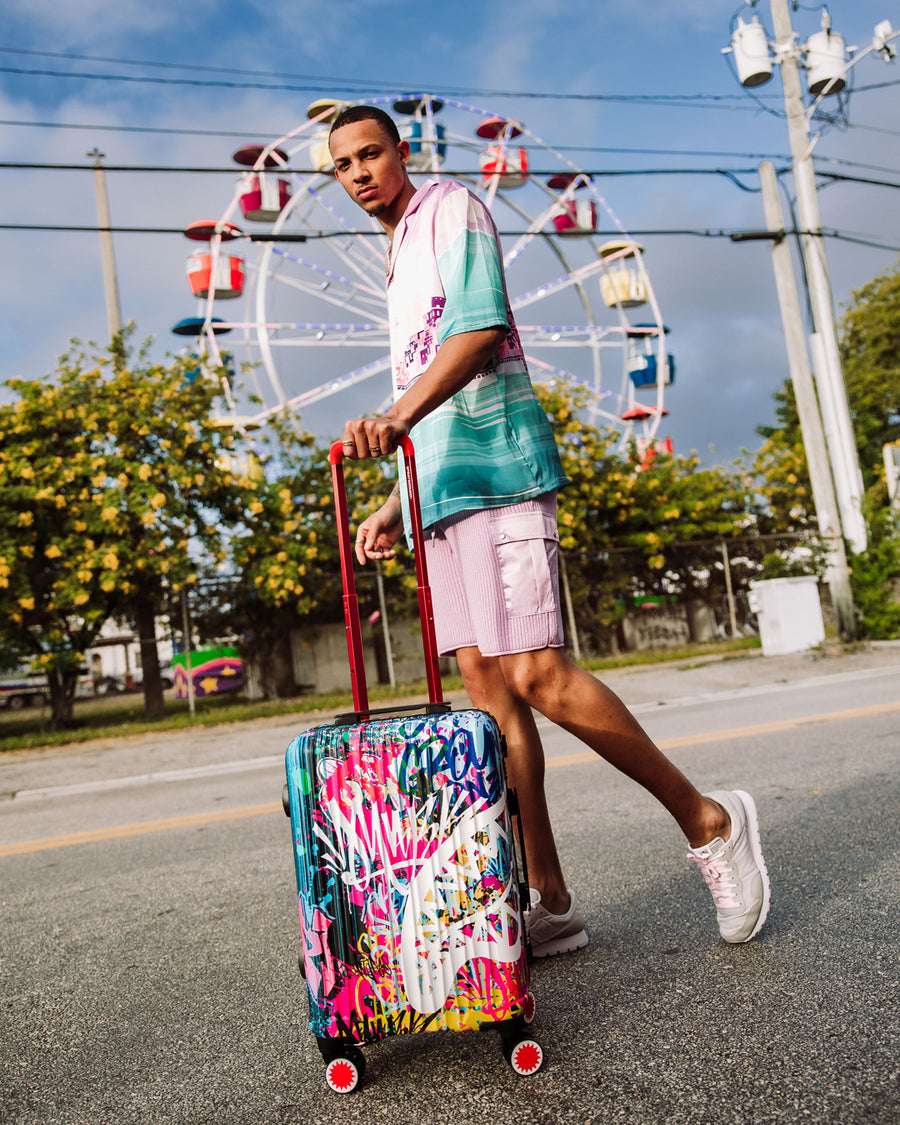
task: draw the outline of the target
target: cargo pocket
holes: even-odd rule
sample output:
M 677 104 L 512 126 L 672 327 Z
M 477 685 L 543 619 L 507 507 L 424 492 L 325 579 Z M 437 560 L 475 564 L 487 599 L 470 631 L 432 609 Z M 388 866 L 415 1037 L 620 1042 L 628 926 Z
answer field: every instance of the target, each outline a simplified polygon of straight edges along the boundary
M 507 611 L 510 617 L 530 616 L 553 611 L 556 607 L 558 531 L 555 519 L 540 512 L 528 513 L 508 513 L 491 520 L 491 533 L 499 567 Z

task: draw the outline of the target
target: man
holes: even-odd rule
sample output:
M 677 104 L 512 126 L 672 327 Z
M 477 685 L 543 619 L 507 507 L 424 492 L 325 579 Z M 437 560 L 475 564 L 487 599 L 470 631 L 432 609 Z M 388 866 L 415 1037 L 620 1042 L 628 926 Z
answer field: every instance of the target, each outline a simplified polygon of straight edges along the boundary
M 659 751 L 616 695 L 565 656 L 557 577 L 556 490 L 566 483 L 549 423 L 531 386 L 505 290 L 498 234 L 486 207 L 460 183 L 428 182 L 417 190 L 408 177 L 409 148 L 389 116 L 374 106 L 352 106 L 335 118 L 329 140 L 337 179 L 359 206 L 378 221 L 389 237 L 386 268 L 395 403 L 385 416 L 348 420 L 342 437 L 346 456 L 359 459 L 390 454 L 409 433 L 415 446 L 439 651 L 455 654 L 473 706 L 491 711 L 507 739 L 509 781 L 518 790 L 532 892 L 526 923 L 536 957 L 581 949 L 589 941 L 575 895 L 567 888 L 558 857 L 544 792 L 544 756 L 532 708 L 567 730 L 658 798 L 679 824 L 715 899 L 720 932 L 727 942 L 746 942 L 760 930 L 768 911 L 769 889 L 753 799 L 741 791 L 701 794 Z M 392 557 L 404 523 L 399 487 L 357 530 L 356 553 L 359 561 Z

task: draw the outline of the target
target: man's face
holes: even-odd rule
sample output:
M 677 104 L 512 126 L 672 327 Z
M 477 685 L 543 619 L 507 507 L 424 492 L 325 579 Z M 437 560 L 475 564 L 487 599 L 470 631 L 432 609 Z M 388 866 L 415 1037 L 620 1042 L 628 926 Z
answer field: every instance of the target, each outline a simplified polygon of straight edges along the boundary
M 341 127 L 332 134 L 329 142 L 337 179 L 351 197 L 371 216 L 377 218 L 392 210 L 409 183 L 405 167 L 409 154 L 409 142 L 401 141 L 398 147 L 374 120 L 362 120 Z

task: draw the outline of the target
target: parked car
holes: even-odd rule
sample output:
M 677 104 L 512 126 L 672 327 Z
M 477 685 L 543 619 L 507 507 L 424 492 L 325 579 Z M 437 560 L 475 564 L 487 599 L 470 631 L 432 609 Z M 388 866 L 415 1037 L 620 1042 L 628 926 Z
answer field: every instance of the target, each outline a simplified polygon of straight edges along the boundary
M 45 674 L 25 672 L 18 674 L 0 677 L 0 708 L 17 711 L 30 706 L 43 706 L 49 699 L 49 688 Z
M 17 711 L 30 706 L 41 707 L 50 701 L 50 690 L 46 675 L 42 673 L 29 671 L 26 666 L 9 675 L 0 676 L 0 707 L 12 711 Z M 94 694 L 94 683 L 88 667 L 84 666 L 80 669 L 75 691 L 75 698 L 89 697 Z

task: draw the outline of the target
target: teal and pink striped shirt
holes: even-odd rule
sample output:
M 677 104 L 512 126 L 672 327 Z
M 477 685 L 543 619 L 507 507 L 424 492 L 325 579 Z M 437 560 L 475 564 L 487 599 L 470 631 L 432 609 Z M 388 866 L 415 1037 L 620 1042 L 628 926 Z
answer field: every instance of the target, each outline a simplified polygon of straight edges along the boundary
M 452 335 L 500 326 L 509 328 L 508 336 L 485 370 L 413 428 L 411 435 L 415 448 L 424 527 L 465 510 L 500 507 L 556 490 L 566 482 L 549 422 L 532 386 L 506 293 L 499 237 L 488 208 L 461 183 L 427 181 L 414 195 L 395 233 L 388 271 L 388 305 L 395 398 L 400 396 L 429 367 L 442 343 Z

